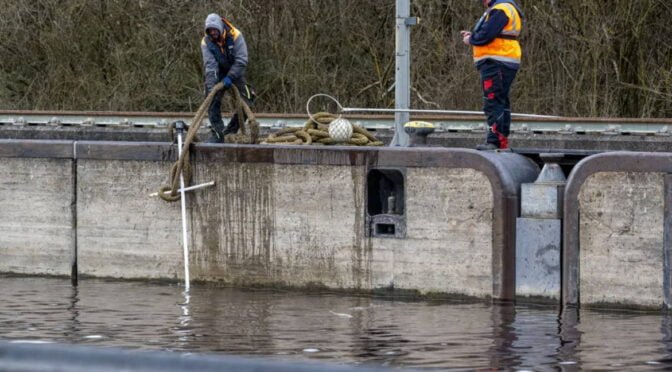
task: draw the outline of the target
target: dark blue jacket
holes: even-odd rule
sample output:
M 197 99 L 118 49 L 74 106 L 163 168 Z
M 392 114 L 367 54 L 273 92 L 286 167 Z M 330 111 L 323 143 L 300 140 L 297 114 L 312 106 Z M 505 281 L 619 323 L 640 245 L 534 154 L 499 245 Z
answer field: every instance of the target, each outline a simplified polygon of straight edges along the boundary
M 500 3 L 509 3 L 514 6 L 523 19 L 523 14 L 519 5 L 513 0 L 494 0 L 489 3 L 489 8 L 474 27 L 472 33 L 470 40 L 470 45 L 481 46 L 486 45 L 490 43 L 499 36 L 504 28 L 508 24 L 509 19 L 503 11 L 491 8 Z M 518 66 L 511 65 L 510 68 L 518 68 Z M 487 21 L 485 19 L 489 13 L 489 17 Z M 483 61 L 476 67 L 480 67 L 479 65 L 483 63 Z
M 207 16 L 204 29 L 205 33 L 201 43 L 201 47 L 205 77 L 206 94 L 210 92 L 214 85 L 225 77 L 228 76 L 241 91 L 245 85 L 245 72 L 248 61 L 248 55 L 247 46 L 244 38 L 242 32 L 236 29 L 237 37 L 226 43 L 226 47 L 223 52 L 218 45 L 213 42 L 207 34 L 207 29 L 212 28 L 217 29 L 221 35 L 225 35 L 225 29 L 228 36 L 231 37 L 231 30 L 229 30 L 220 16 L 214 13 Z

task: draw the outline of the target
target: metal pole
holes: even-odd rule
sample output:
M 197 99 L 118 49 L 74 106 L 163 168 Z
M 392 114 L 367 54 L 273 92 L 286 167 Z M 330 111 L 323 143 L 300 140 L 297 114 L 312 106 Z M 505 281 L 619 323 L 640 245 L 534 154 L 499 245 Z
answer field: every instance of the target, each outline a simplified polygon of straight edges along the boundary
M 188 245 L 186 211 L 186 194 L 185 190 L 184 177 L 182 172 L 180 172 L 181 211 L 182 221 L 183 244 L 184 266 L 185 291 L 189 291 L 190 287 L 189 272 Z M 183 151 L 182 146 L 182 136 L 184 129 L 184 122 L 178 121 L 176 125 L 178 144 L 178 156 L 181 157 Z
M 78 255 L 77 232 L 77 187 L 78 189 L 77 180 L 77 141 L 73 141 L 73 159 L 71 165 L 72 195 L 71 193 L 72 201 L 70 206 L 71 218 L 71 245 L 72 249 L 71 264 L 71 284 L 76 287 L 78 284 Z
M 483 111 L 450 110 L 416 109 L 394 109 L 372 108 L 346 108 L 341 108 L 341 112 L 347 113 L 358 112 L 367 112 L 390 113 L 402 112 L 409 113 L 439 114 L 449 114 L 472 115 L 477 115 L 482 116 L 484 115 Z M 543 115 L 531 114 L 513 113 L 510 115 L 516 117 L 539 118 L 560 118 L 560 116 Z
M 410 18 L 410 0 L 396 0 L 396 61 L 395 84 L 395 108 L 398 110 L 405 110 L 409 108 L 410 100 L 410 25 L 414 24 L 413 19 Z M 408 112 L 400 111 L 395 111 L 395 132 L 392 140 L 390 146 L 409 146 L 409 136 L 405 133 L 403 125 L 410 120 Z

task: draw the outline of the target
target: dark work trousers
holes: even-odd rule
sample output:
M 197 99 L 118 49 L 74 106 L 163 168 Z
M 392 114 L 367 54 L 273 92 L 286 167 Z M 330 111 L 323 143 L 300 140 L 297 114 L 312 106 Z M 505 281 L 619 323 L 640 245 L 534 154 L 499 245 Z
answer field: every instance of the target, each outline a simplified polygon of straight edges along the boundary
M 496 61 L 486 60 L 479 68 L 483 93 L 484 106 L 483 108 L 489 128 L 486 141 L 502 149 L 508 149 L 508 137 L 510 132 L 511 116 L 511 109 L 509 97 L 510 88 L 516 76 L 517 70 L 508 67 Z
M 221 135 L 234 134 L 238 132 L 239 128 L 238 115 L 234 114 L 225 129 L 221 114 L 221 103 L 225 90 L 220 90 L 215 96 L 208 110 L 208 117 L 212 127 L 216 131 Z M 249 107 L 253 107 L 253 100 L 245 86 L 241 87 L 238 87 L 241 97 Z M 247 119 L 245 116 L 243 122 Z

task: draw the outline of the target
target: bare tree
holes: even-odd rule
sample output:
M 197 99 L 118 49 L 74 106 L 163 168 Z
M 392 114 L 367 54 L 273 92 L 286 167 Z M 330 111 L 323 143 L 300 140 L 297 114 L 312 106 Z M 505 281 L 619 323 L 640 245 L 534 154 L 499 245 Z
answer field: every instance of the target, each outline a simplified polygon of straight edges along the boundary
M 258 112 L 302 112 L 307 98 L 318 92 L 333 94 L 350 106 L 387 107 L 393 106 L 394 60 L 394 0 L 231 0 L 227 1 L 153 0 L 36 0 L 32 2 L 5 0 L 0 10 L 0 107 L 7 109 L 190 111 L 203 99 L 202 72 L 199 49 L 204 17 L 212 11 L 224 15 L 244 32 L 250 51 L 249 78 L 259 93 Z M 666 16 L 672 9 L 672 4 L 664 0 L 612 0 L 607 2 L 590 0 L 522 0 L 526 15 L 524 33 L 521 40 L 524 50 L 523 65 L 512 93 L 514 110 L 544 114 L 595 116 L 662 117 L 672 116 L 672 42 L 669 37 L 672 27 Z M 413 12 L 422 22 L 412 30 L 412 107 L 425 108 L 480 109 L 481 103 L 478 75 L 473 67 L 469 50 L 460 43 L 459 30 L 471 27 L 482 12 L 478 2 L 459 0 L 413 0 Z

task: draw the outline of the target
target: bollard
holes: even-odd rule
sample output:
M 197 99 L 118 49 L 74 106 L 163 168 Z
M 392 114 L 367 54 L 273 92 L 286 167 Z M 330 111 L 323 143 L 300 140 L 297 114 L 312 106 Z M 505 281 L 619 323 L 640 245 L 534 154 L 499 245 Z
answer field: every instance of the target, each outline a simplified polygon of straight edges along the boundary
M 566 178 L 558 163 L 564 156 L 563 154 L 540 154 L 541 158 L 545 164 L 535 183 L 521 184 L 521 216 L 517 219 L 516 228 L 516 296 L 554 298 L 559 300 L 560 292 L 560 252 L 562 231 L 563 199 Z
M 410 143 L 409 146 L 412 147 L 425 147 L 428 143 L 427 138 L 430 134 L 434 133 L 435 129 L 434 125 L 427 122 L 415 121 L 404 124 L 404 130 L 409 136 Z

